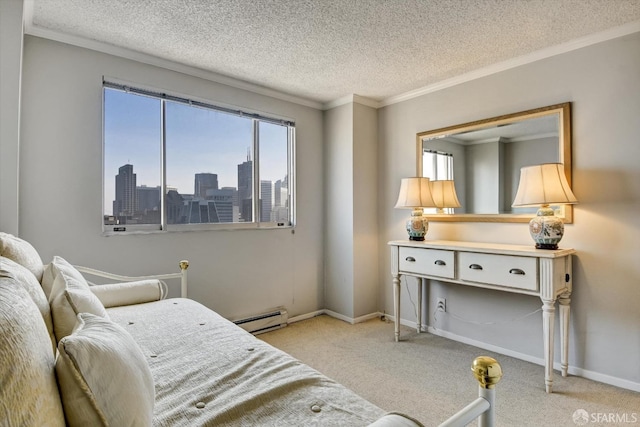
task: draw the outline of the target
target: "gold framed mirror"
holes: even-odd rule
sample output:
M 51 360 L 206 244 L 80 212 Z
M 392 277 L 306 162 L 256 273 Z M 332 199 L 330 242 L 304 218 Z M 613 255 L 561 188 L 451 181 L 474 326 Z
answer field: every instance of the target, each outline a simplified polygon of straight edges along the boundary
M 425 209 L 425 215 L 432 221 L 487 222 L 529 222 L 536 212 L 535 208 L 511 208 L 517 188 L 521 167 L 545 163 L 563 163 L 567 181 L 571 186 L 571 104 L 568 102 L 418 133 L 417 138 L 417 176 L 424 176 L 434 180 L 453 180 L 460 207 L 446 208 L 444 213 L 436 213 L 436 209 Z M 557 216 L 562 217 L 565 223 L 573 223 L 573 205 L 563 205 L 555 207 Z

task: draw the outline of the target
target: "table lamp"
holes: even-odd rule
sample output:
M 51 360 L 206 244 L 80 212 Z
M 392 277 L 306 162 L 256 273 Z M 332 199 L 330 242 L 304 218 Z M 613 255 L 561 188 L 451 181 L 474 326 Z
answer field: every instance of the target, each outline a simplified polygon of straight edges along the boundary
M 430 182 L 429 178 L 418 177 L 402 178 L 398 199 L 395 208 L 401 208 L 412 209 L 411 218 L 407 221 L 406 227 L 410 240 L 423 241 L 428 229 L 428 219 L 423 216 L 423 208 L 436 206 L 431 194 Z
M 564 233 L 564 224 L 561 218 L 557 217 L 550 205 L 569 204 L 576 204 L 577 200 L 568 184 L 564 171 L 564 165 L 560 163 L 548 163 L 539 165 L 523 167 L 521 171 L 519 184 L 512 207 L 521 207 L 540 206 L 535 217 L 529 222 L 529 231 L 538 249 L 558 249 L 558 244 Z
M 456 193 L 454 182 L 453 180 L 437 180 L 435 181 L 430 181 L 430 184 L 432 196 L 437 209 L 437 214 L 444 214 L 444 208 L 455 208 L 461 206 Z

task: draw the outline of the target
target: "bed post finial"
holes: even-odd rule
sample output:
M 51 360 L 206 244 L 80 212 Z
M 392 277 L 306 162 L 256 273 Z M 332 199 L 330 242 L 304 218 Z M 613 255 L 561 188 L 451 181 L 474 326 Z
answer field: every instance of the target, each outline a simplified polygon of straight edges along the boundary
M 502 370 L 500 364 L 494 358 L 486 356 L 480 356 L 473 360 L 471 368 L 472 371 L 479 383 L 481 388 L 489 389 L 493 389 L 500 380 L 502 376 Z
M 187 279 L 187 270 L 189 266 L 189 261 L 187 260 L 180 260 L 179 264 L 181 271 L 181 297 L 183 298 L 187 298 L 187 292 L 188 288 Z

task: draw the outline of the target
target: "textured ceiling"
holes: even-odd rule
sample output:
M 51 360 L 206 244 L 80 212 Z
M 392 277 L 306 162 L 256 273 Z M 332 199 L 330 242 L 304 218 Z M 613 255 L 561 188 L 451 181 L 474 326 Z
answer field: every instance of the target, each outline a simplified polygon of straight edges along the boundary
M 27 15 L 27 27 L 34 34 L 60 34 L 99 42 L 166 59 L 313 101 L 324 103 L 354 94 L 379 101 L 428 86 L 499 63 L 640 20 L 640 0 L 116 0 L 26 0 L 31 10 Z

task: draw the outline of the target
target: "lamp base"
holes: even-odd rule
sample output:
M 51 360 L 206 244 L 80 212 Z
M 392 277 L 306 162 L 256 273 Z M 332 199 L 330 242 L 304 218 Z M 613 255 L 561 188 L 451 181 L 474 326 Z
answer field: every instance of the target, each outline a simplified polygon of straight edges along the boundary
M 564 224 L 561 218 L 555 216 L 555 212 L 547 204 L 538 210 L 536 216 L 530 221 L 529 226 L 530 235 L 536 243 L 536 248 L 539 249 L 553 250 L 558 249 L 558 244 L 562 238 L 564 233 Z
M 538 249 L 554 250 L 558 249 L 558 245 L 556 244 L 552 244 L 536 243 L 535 247 Z
M 406 229 L 408 233 L 410 240 L 415 241 L 425 241 L 425 236 L 428 230 L 428 219 L 423 216 L 423 208 L 417 208 L 412 211 L 411 217 L 406 223 Z

